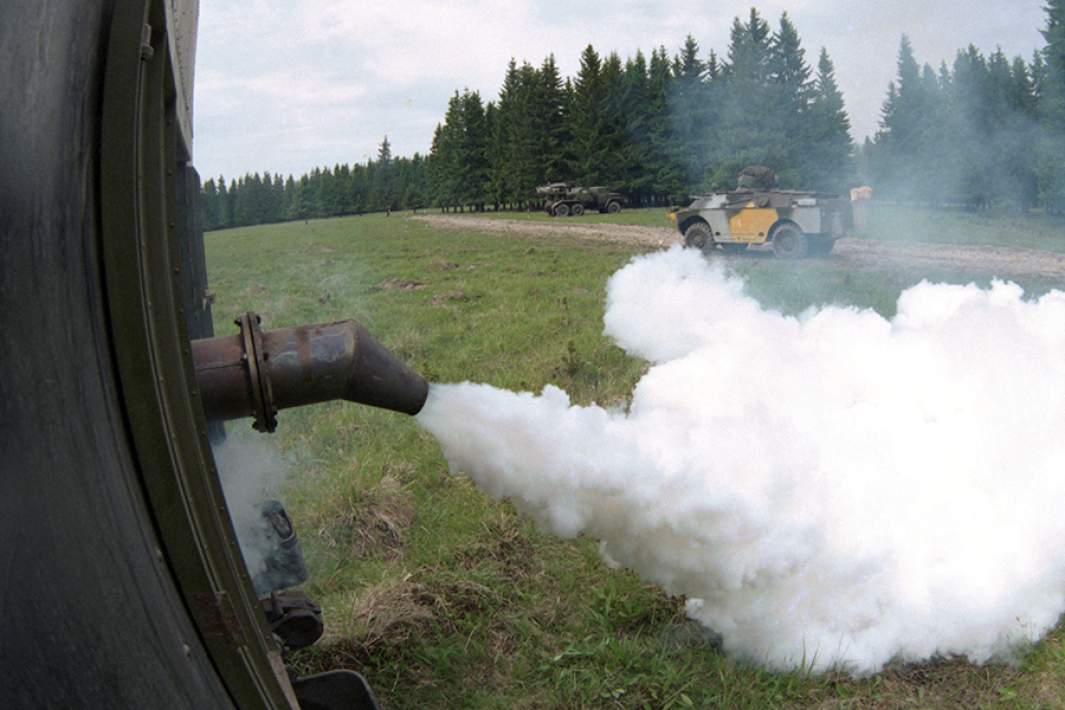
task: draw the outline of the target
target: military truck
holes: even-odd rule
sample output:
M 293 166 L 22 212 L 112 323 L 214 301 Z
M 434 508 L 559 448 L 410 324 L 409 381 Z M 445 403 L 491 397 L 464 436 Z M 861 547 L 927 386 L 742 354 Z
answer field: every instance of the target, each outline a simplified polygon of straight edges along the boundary
M 544 208 L 548 215 L 562 217 L 571 216 L 582 216 L 586 210 L 596 210 L 600 212 L 613 214 L 620 211 L 624 203 L 623 195 L 601 186 L 586 187 L 570 186 L 566 183 L 558 182 L 536 187 L 537 196 L 544 200 Z
M 836 240 L 847 235 L 854 226 L 850 201 L 837 195 L 807 191 L 741 186 L 737 190 L 699 195 L 685 208 L 670 213 L 670 217 L 683 237 L 686 246 L 700 249 L 709 254 L 718 247 L 729 253 L 739 253 L 754 245 L 770 245 L 776 257 L 792 259 L 828 255 Z

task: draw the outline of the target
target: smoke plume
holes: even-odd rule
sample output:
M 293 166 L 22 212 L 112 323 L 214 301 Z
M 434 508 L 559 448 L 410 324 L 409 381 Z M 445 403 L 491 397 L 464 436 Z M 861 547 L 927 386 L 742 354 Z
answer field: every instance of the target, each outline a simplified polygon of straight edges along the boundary
M 264 517 L 260 506 L 275 495 L 286 479 L 288 470 L 283 454 L 271 444 L 260 439 L 252 440 L 232 431 L 226 439 L 212 448 L 219 472 L 228 509 L 248 572 L 253 578 L 267 572 L 267 559 L 275 547 L 270 522 Z
M 605 554 L 675 594 L 688 596 L 688 614 L 721 635 L 726 651 L 776 669 L 806 668 L 876 672 L 889 660 L 914 661 L 956 653 L 976 662 L 1013 659 L 1017 648 L 1046 634 L 1065 609 L 1065 513 L 1065 294 L 1055 291 L 1031 302 L 1015 284 L 996 282 L 989 288 L 922 283 L 902 293 L 893 319 L 852 307 L 815 307 L 794 318 L 765 308 L 744 293 L 743 282 L 691 250 L 675 249 L 635 259 L 609 280 L 605 332 L 627 351 L 653 363 L 634 391 L 628 412 L 572 405 L 566 393 L 550 385 L 540 394 L 511 392 L 473 383 L 434 386 L 419 422 L 438 438 L 453 473 L 463 472 L 493 496 L 504 497 L 559 536 L 585 533 L 602 540 Z

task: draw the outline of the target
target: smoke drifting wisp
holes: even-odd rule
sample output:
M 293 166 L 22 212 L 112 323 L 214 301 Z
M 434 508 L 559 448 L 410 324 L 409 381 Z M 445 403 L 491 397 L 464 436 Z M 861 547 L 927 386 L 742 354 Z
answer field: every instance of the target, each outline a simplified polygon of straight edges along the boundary
M 276 545 L 269 522 L 263 515 L 260 505 L 275 495 L 287 478 L 288 468 L 281 453 L 272 445 L 260 439 L 252 440 L 234 432 L 213 449 L 231 518 L 249 574 L 254 578 L 267 571 L 267 559 Z
M 605 331 L 627 350 L 654 363 L 635 389 L 628 413 L 572 405 L 564 392 L 550 385 L 538 396 L 468 383 L 433 387 L 419 422 L 439 439 L 453 472 L 465 472 L 492 495 L 510 497 L 517 507 L 559 535 L 588 534 L 602 540 L 609 557 L 689 599 L 688 614 L 720 634 L 727 651 L 777 669 L 843 667 L 858 673 L 876 672 L 889 660 L 917 661 L 937 655 L 961 654 L 976 662 L 1011 658 L 1019 644 L 1039 639 L 1065 611 L 1065 436 L 1065 294 L 1056 291 L 1030 302 L 1016 285 L 996 282 L 990 289 L 922 283 L 902 293 L 894 319 L 856 308 L 824 307 L 790 318 L 762 307 L 743 292 L 743 283 L 693 251 L 677 249 L 635 259 L 609 280 Z

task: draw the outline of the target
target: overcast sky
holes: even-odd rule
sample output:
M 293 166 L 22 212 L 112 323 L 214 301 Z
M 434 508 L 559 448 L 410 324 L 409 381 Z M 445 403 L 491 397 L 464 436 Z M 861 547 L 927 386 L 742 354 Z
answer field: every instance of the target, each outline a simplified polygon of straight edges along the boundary
M 664 44 L 673 55 L 689 32 L 697 39 L 705 59 L 711 48 L 724 55 L 733 16 L 747 14 L 752 3 L 732 0 L 673 0 L 668 3 L 628 0 L 471 1 L 201 0 L 195 95 L 195 162 L 204 178 L 224 174 L 228 179 L 252 171 L 300 175 L 316 166 L 366 161 L 387 133 L 397 156 L 428 151 L 435 124 L 442 119 L 451 92 L 466 87 L 480 92 L 485 101 L 495 99 L 510 57 L 538 64 L 553 51 L 565 76 L 577 71 L 579 53 L 590 41 L 602 55 L 614 49 L 623 57 Z M 828 47 L 846 98 L 856 141 L 875 131 L 887 84 L 893 78 L 900 35 L 909 34 L 920 62 L 951 61 L 957 49 L 972 42 L 987 53 L 999 46 L 1011 56 L 1019 53 L 1027 59 L 1042 42 L 1039 30 L 1045 23 L 1041 0 L 765 0 L 755 4 L 774 27 L 785 9 L 796 24 L 812 65 L 821 46 Z

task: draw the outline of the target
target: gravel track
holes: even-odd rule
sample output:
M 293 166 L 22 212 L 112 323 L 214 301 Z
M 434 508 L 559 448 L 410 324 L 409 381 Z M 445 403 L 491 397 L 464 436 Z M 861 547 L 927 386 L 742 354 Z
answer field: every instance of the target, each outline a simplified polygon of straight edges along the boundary
M 943 270 L 1008 277 L 1033 275 L 1065 278 L 1065 255 L 1041 250 L 1000 246 L 968 246 L 940 244 L 896 242 L 849 238 L 838 241 L 833 252 L 828 258 L 839 265 L 861 268 L 877 268 L 893 266 L 927 270 Z M 411 218 L 439 227 L 510 235 L 556 237 L 579 241 L 619 244 L 643 250 L 667 247 L 680 242 L 680 235 L 673 228 L 593 223 L 576 224 L 559 221 L 512 220 L 458 215 L 422 215 Z M 768 256 L 767 252 L 759 250 L 743 255 L 723 258 L 755 258 Z

